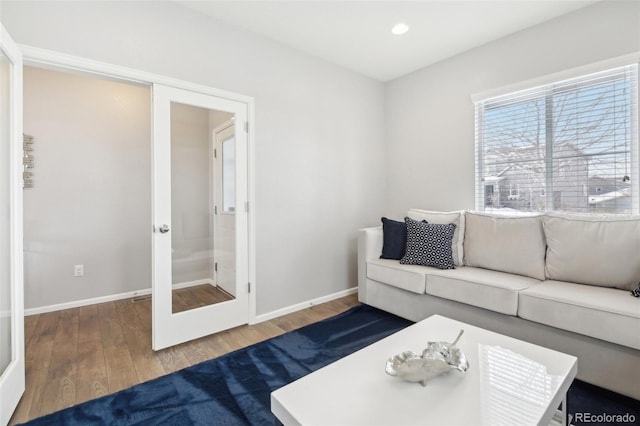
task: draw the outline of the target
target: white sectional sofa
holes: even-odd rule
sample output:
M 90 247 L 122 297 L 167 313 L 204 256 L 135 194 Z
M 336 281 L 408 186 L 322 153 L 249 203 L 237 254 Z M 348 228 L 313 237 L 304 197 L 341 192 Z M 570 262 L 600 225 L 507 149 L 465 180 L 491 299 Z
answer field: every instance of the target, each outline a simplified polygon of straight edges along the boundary
M 457 227 L 452 242 L 452 255 L 456 269 L 440 269 L 426 266 L 402 264 L 397 260 L 380 258 L 383 246 L 383 228 L 379 227 L 360 230 L 358 240 L 358 267 L 359 301 L 416 322 L 436 313 L 570 354 L 579 358 L 577 378 L 640 400 L 640 298 L 630 295 L 640 282 L 640 217 L 611 217 L 573 216 L 553 214 L 511 217 L 471 212 L 432 212 L 421 210 L 410 210 L 407 217 L 434 224 L 454 223 Z

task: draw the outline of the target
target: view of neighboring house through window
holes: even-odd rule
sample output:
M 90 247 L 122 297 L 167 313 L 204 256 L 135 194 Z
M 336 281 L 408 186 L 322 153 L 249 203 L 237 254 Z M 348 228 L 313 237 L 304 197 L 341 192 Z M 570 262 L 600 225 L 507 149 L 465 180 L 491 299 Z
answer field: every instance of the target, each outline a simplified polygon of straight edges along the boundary
M 634 64 L 488 99 L 476 101 L 476 209 L 487 211 L 514 211 L 527 212 L 562 211 L 589 213 L 637 213 L 640 194 L 638 184 L 638 65 Z

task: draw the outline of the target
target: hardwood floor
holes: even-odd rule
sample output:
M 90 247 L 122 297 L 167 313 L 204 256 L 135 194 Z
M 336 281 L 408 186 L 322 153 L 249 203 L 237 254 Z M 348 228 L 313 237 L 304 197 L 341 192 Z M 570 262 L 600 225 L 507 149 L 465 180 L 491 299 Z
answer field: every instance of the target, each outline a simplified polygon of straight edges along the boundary
M 359 303 L 355 294 L 251 326 L 242 326 L 157 352 L 151 350 L 151 299 L 129 299 L 25 317 L 26 390 L 9 424 L 20 423 L 175 371 L 284 333 L 342 312 Z
M 233 299 L 233 296 L 218 287 L 207 284 L 200 285 L 174 290 L 172 292 L 172 312 L 177 313 L 196 308 L 226 301 Z

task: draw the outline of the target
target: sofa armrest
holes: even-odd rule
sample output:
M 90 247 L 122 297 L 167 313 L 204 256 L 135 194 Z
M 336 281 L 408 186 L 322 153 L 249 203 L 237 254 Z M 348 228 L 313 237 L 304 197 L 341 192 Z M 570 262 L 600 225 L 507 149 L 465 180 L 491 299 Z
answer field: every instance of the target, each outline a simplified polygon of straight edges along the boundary
M 358 232 L 358 288 L 359 300 L 364 303 L 366 303 L 366 288 L 367 266 L 367 261 L 374 259 L 379 258 L 382 252 L 383 242 L 383 231 L 381 226 L 379 227 L 375 227 L 360 229 Z

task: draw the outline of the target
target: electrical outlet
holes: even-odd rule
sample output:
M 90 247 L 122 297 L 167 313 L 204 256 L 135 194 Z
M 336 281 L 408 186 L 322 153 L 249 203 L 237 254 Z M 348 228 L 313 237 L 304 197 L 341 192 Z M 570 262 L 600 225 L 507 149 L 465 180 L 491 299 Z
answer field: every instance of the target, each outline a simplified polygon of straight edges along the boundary
M 84 265 L 75 265 L 74 268 L 74 275 L 75 277 L 79 277 L 84 276 Z

